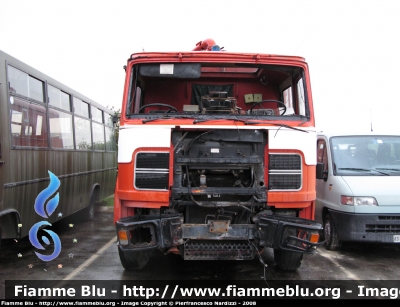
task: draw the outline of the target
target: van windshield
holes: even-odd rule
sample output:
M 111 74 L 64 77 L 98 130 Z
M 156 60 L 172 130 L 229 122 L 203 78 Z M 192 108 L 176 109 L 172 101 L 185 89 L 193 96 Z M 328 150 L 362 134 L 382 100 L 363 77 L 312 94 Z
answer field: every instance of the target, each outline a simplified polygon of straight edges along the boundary
M 335 175 L 344 176 L 374 176 L 381 175 L 400 176 L 400 136 L 386 136 L 348 136 L 332 137 L 330 141 L 331 145 L 333 167 Z

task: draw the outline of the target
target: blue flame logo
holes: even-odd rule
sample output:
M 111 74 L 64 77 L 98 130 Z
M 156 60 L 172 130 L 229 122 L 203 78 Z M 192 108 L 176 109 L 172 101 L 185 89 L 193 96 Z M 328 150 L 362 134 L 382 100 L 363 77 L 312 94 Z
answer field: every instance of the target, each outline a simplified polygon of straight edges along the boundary
M 35 201 L 34 208 L 36 213 L 41 216 L 45 218 L 48 218 L 55 210 L 58 205 L 59 199 L 59 193 L 56 194 L 53 198 L 49 200 L 46 207 L 48 215 L 46 214 L 45 209 L 45 203 L 48 198 L 53 194 L 56 192 L 60 185 L 60 181 L 57 176 L 55 176 L 52 172 L 48 171 L 50 178 L 50 183 L 48 187 L 38 194 L 38 195 Z
M 52 172 L 48 171 L 50 178 L 50 183 L 48 187 L 39 193 L 35 201 L 34 208 L 36 213 L 44 218 L 48 218 L 56 209 L 58 205 L 59 201 L 59 192 L 53 198 L 49 199 L 58 189 L 60 185 L 60 180 Z M 46 233 L 50 236 L 54 243 L 54 252 L 50 255 L 45 255 L 35 252 L 38 257 L 44 261 L 50 261 L 56 258 L 60 254 L 61 250 L 61 242 L 59 236 L 51 230 L 43 229 Z M 42 226 L 51 226 L 50 222 L 42 221 L 32 226 L 29 232 L 29 239 L 32 245 L 38 249 L 43 250 L 45 249 L 39 241 L 37 235 Z M 47 245 L 51 244 L 49 240 L 46 236 L 42 236 L 41 239 Z M 48 201 L 46 206 L 46 200 Z
M 50 261 L 56 258 L 60 254 L 61 250 L 61 242 L 58 235 L 57 234 L 50 230 L 44 229 L 44 231 L 48 233 L 52 239 L 54 243 L 54 252 L 50 255 L 43 255 L 37 252 L 35 252 L 35 253 L 38 257 L 39 258 L 44 261 Z M 46 225 L 52 226 L 50 225 L 53 225 L 45 221 L 41 221 L 32 226 L 32 227 L 29 232 L 29 239 L 32 245 L 37 248 L 42 250 L 46 249 L 40 243 L 37 237 L 37 234 L 41 226 Z M 42 238 L 41 238 L 46 245 L 50 245 L 50 242 L 46 236 L 42 236 Z

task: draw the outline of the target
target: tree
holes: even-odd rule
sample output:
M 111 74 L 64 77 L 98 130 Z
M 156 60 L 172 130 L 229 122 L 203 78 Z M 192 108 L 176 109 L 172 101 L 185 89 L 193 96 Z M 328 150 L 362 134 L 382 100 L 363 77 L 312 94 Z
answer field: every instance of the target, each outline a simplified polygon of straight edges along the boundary
M 114 125 L 114 134 L 111 140 L 115 145 L 116 146 L 116 150 L 118 153 L 118 138 L 119 134 L 120 118 L 121 112 L 120 114 L 120 109 L 115 109 L 114 106 L 110 107 L 108 105 L 108 108 L 113 111 L 114 111 L 113 120 L 112 118 Z

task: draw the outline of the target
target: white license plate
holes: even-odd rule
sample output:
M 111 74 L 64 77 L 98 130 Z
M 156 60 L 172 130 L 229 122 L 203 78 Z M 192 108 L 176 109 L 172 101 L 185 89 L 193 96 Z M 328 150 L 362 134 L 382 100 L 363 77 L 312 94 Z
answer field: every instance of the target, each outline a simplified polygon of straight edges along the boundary
M 393 235 L 393 242 L 396 243 L 400 243 L 400 235 Z

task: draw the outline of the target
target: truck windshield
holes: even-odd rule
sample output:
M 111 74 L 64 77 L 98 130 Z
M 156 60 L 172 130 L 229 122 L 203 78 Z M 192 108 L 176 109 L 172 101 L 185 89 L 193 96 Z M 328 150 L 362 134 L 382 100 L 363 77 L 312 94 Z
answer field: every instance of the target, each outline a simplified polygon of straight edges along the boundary
M 400 176 L 400 136 L 383 136 L 348 136 L 332 137 L 330 141 L 331 142 L 333 167 L 336 175 L 357 176 L 370 176 L 383 175 Z
M 215 118 L 223 119 L 228 118 L 290 120 L 306 121 L 310 118 L 309 103 L 307 97 L 304 71 L 302 67 L 291 66 L 220 63 L 171 63 L 167 64 L 159 63 L 144 63 L 131 66 L 129 91 L 126 103 L 127 103 L 126 114 L 128 119 L 140 118 L 149 121 L 156 119 L 186 118 L 182 115 L 194 118 L 200 121 Z

